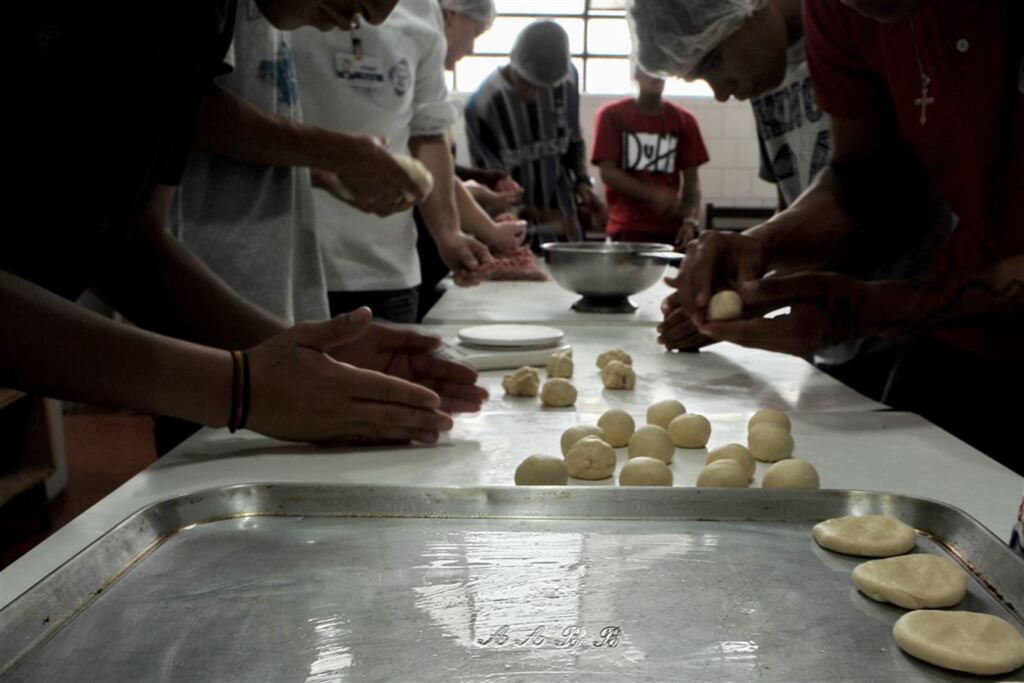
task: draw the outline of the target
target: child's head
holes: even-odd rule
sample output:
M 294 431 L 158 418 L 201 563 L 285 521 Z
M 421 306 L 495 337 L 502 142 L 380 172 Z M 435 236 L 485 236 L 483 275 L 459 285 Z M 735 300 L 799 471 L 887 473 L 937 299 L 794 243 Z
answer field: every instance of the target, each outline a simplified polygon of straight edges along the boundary
M 733 96 L 740 100 L 751 98 L 777 87 L 785 77 L 788 42 L 785 18 L 772 0 L 631 0 L 629 12 L 638 62 L 645 71 L 693 80 L 704 80 L 711 86 L 717 99 L 724 101 Z

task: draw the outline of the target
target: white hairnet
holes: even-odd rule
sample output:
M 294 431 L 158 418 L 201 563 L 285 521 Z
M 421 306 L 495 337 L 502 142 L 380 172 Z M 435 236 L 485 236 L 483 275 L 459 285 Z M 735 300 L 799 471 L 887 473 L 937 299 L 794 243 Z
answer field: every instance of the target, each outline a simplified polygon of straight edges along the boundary
M 477 22 L 483 26 L 485 31 L 490 29 L 493 24 L 496 13 L 494 2 L 493 0 L 441 0 L 440 4 L 443 10 L 450 11 L 467 17 Z
M 534 85 L 543 86 L 552 86 L 564 80 L 569 73 L 570 56 L 568 35 L 560 25 L 550 20 L 539 20 L 528 25 L 516 37 L 511 53 L 511 64 L 521 76 Z
M 643 70 L 653 75 L 691 78 L 700 61 L 718 45 L 738 29 L 756 12 L 765 6 L 769 0 L 628 0 L 628 17 L 633 35 L 634 51 Z

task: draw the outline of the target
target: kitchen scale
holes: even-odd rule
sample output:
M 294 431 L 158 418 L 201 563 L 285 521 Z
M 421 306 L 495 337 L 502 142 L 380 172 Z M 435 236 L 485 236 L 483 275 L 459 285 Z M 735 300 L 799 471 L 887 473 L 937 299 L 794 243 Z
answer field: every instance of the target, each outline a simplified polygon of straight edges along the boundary
M 469 327 L 459 330 L 456 340 L 444 340 L 440 353 L 454 360 L 469 364 L 480 370 L 513 369 L 525 366 L 544 366 L 552 353 L 561 353 L 571 349 L 571 345 L 563 342 L 564 332 L 558 328 L 537 325 L 496 324 Z

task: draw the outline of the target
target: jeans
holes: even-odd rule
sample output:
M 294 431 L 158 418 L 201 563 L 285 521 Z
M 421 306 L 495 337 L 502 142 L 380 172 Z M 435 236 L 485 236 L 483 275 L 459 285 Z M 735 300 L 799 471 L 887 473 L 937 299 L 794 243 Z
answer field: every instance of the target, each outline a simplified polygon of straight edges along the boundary
M 413 323 L 417 322 L 418 304 L 418 293 L 416 288 L 409 289 L 374 291 L 346 292 L 329 292 L 328 297 L 331 315 L 334 316 L 351 311 L 362 306 L 368 306 L 374 314 L 373 318 L 398 323 Z

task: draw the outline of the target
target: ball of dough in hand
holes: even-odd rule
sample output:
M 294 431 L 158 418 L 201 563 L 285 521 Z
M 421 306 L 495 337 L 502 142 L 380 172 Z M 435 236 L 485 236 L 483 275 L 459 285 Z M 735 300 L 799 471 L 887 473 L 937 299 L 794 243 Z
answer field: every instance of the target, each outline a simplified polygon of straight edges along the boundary
M 696 487 L 737 488 L 746 488 L 749 484 L 749 478 L 740 464 L 732 459 L 722 459 L 705 466 L 697 477 Z
M 632 356 L 620 348 L 615 348 L 602 353 L 598 357 L 596 363 L 597 367 L 603 369 L 606 364 L 614 359 L 628 365 L 632 365 Z
M 713 321 L 733 320 L 741 317 L 743 308 L 742 300 L 739 294 L 732 290 L 724 290 L 718 292 L 711 297 L 708 303 L 706 314 L 706 320 Z
M 648 407 L 646 414 L 646 423 L 653 424 L 668 430 L 669 425 L 674 418 L 686 413 L 686 409 L 680 401 L 673 399 L 667 399 L 655 403 Z
M 540 375 L 539 371 L 531 367 L 522 367 L 510 374 L 505 375 L 502 381 L 502 386 L 507 395 L 516 396 L 533 397 L 537 396 L 540 385 Z
M 550 355 L 547 361 L 546 366 L 547 372 L 550 377 L 571 378 L 573 374 L 574 366 L 571 351 L 561 353 L 555 353 Z
M 568 469 L 564 459 L 553 456 L 537 454 L 529 456 L 520 463 L 515 472 L 514 480 L 516 485 L 528 485 L 553 486 L 566 485 L 568 478 Z
M 718 460 L 727 459 L 733 460 L 740 464 L 749 479 L 752 478 L 756 468 L 756 461 L 748 449 L 740 444 L 730 443 L 712 450 L 707 457 L 706 464 L 710 464 Z
M 599 480 L 611 477 L 614 471 L 616 463 L 615 451 L 609 444 L 594 436 L 588 436 L 577 441 L 570 449 L 565 459 L 569 474 L 575 478 L 587 480 Z
M 654 458 L 644 457 L 638 457 L 629 460 L 623 467 L 619 475 L 619 485 L 624 486 L 672 486 L 673 478 L 671 469 L 662 461 Z
M 560 441 L 561 451 L 564 457 L 573 445 L 582 438 L 589 436 L 595 436 L 607 442 L 608 442 L 605 432 L 601 427 L 590 425 L 576 425 L 565 430 L 562 435 Z
M 813 528 L 814 539 L 821 547 L 844 554 L 869 557 L 886 557 L 903 554 L 914 548 L 916 544 L 916 534 L 914 529 L 897 518 L 887 515 L 868 514 L 829 519 L 817 524 Z
M 767 471 L 762 480 L 762 488 L 805 489 L 820 489 L 820 481 L 818 473 L 812 464 L 803 459 L 787 459 L 773 464 Z
M 629 440 L 628 445 L 628 455 L 630 459 L 638 457 L 653 457 L 667 464 L 671 463 L 674 452 L 674 445 L 671 437 L 666 430 L 655 425 L 644 425 L 637 429 Z
M 857 566 L 852 573 L 852 579 L 858 590 L 873 600 L 891 603 L 906 609 L 941 608 L 953 606 L 964 598 L 969 576 L 953 562 L 935 555 L 918 553 L 914 554 L 867 561 Z
M 393 155 L 396 162 L 407 172 L 414 182 L 422 192 L 425 197 L 431 193 L 434 183 L 434 179 L 432 174 L 423 163 L 416 159 L 406 155 Z
M 757 425 L 766 423 L 776 425 L 783 428 L 788 431 L 791 431 L 791 421 L 784 412 L 774 409 L 767 408 L 756 411 L 748 420 L 748 431 Z
M 1006 674 L 1024 666 L 1024 638 L 1013 625 L 1000 617 L 983 613 L 964 611 L 918 610 L 905 614 L 896 621 L 892 630 L 894 638 L 901 649 L 911 655 L 931 664 L 953 670 L 982 675 Z
M 758 460 L 765 462 L 775 462 L 791 457 L 794 447 L 794 441 L 789 431 L 777 425 L 763 423 L 754 426 L 748 433 L 748 447 L 752 455 Z
M 704 448 L 709 440 L 711 432 L 710 422 L 703 416 L 698 414 L 683 414 L 673 419 L 669 425 L 668 431 L 675 446 L 683 448 Z
M 545 382 L 541 390 L 541 401 L 545 406 L 556 407 L 562 407 L 574 405 L 577 397 L 577 391 L 573 384 L 566 379 L 558 378 L 553 378 Z
M 635 431 L 635 421 L 626 411 L 618 409 L 610 409 L 603 414 L 597 422 L 598 426 L 604 430 L 607 442 L 614 447 L 623 447 L 628 444 Z
M 606 389 L 626 389 L 630 390 L 634 388 L 636 379 L 635 372 L 631 366 L 619 361 L 609 361 L 601 370 L 602 381 Z

